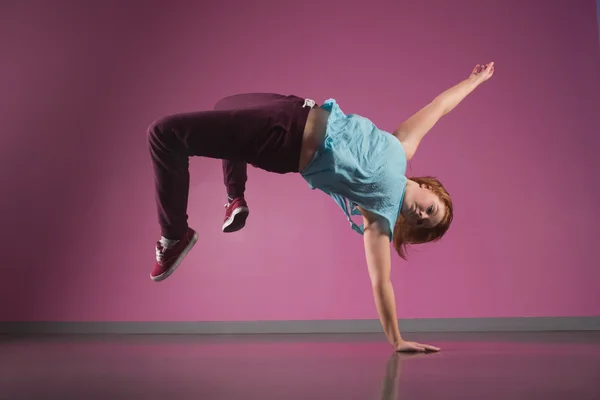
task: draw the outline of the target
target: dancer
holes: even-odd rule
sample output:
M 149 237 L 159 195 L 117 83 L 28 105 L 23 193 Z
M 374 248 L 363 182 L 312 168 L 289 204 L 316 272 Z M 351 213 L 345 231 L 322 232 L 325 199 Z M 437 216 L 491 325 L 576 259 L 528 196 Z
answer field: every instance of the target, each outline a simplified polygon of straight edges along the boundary
M 148 142 L 155 177 L 156 199 L 161 236 L 156 245 L 156 262 L 150 278 L 158 282 L 170 276 L 198 240 L 198 233 L 188 225 L 189 156 L 200 156 L 221 159 L 228 198 L 222 232 L 234 232 L 244 228 L 250 209 L 244 196 L 247 164 L 278 174 L 300 173 L 311 189 L 318 189 L 330 196 L 340 207 L 354 230 L 363 236 L 366 260 L 376 305 L 385 334 L 397 351 L 438 351 L 437 347 L 406 341 L 401 337 L 397 324 L 394 295 L 390 279 L 390 241 L 400 257 L 406 259 L 406 245 L 438 241 L 445 233 L 453 220 L 452 202 L 444 186 L 434 177 L 405 177 L 406 164 L 414 155 L 423 138 L 440 119 L 454 108 L 477 87 L 493 75 L 495 66 L 493 62 L 475 66 L 469 77 L 443 92 L 426 106 L 400 125 L 393 133 L 383 131 L 367 118 L 354 114 L 345 115 L 334 98 L 319 106 L 312 100 L 295 96 L 263 93 L 235 95 L 217 102 L 214 110 L 171 115 L 155 121 L 148 129 Z M 361 215 L 363 223 L 359 225 L 352 218 Z

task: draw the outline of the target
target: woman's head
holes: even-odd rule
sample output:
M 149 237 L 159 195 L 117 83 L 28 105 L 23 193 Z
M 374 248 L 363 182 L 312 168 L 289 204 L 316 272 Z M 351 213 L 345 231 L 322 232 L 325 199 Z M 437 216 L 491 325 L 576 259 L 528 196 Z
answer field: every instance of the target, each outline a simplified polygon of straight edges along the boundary
M 411 244 L 419 244 L 437 241 L 446 233 L 453 219 L 453 210 L 451 198 L 441 183 L 435 177 L 413 177 L 408 179 L 400 214 L 394 228 L 394 247 L 402 258 L 406 259 L 406 245 Z

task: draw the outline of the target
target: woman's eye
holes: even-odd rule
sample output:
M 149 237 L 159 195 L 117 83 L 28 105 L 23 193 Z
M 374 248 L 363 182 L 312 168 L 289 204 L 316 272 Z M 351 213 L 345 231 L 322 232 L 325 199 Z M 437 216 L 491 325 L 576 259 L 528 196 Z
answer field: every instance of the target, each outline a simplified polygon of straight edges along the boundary
M 430 206 L 427 211 L 429 215 L 430 214 L 433 212 L 433 206 Z

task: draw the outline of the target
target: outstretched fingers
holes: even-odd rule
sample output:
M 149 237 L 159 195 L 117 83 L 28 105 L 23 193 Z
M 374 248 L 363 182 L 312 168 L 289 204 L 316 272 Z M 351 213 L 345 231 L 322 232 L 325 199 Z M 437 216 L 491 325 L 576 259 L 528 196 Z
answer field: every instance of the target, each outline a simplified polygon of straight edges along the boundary
M 441 348 L 430 345 L 425 344 L 417 343 L 423 351 L 434 351 L 436 352 L 441 350 L 439 349 Z

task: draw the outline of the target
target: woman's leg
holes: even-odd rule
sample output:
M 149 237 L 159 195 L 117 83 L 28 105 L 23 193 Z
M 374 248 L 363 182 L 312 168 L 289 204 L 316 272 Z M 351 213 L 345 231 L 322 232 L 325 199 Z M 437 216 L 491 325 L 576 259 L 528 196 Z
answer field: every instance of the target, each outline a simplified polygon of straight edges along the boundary
M 236 232 L 243 228 L 249 215 L 249 208 L 245 197 L 245 193 L 247 178 L 247 163 L 244 161 L 237 161 L 225 159 L 222 162 L 223 175 L 228 201 L 225 208 L 225 215 L 222 226 L 222 232 Z M 246 94 L 239 94 L 226 97 L 217 102 L 214 108 L 216 110 L 226 110 L 250 108 L 265 105 L 284 98 L 284 95 L 269 93 L 250 93 Z
M 190 178 L 188 166 L 190 156 L 201 156 L 251 164 L 268 171 L 279 173 L 297 172 L 304 125 L 310 109 L 302 107 L 303 99 L 293 96 L 281 96 L 281 99 L 254 107 L 207 111 L 173 115 L 154 122 L 148 129 L 148 141 L 155 176 L 156 198 L 159 221 L 163 238 L 157 245 L 157 263 L 152 274 L 153 280 L 160 280 L 169 275 L 178 265 L 197 239 L 197 235 L 187 224 L 187 208 Z
M 159 220 L 162 236 L 171 240 L 178 240 L 187 232 L 187 208 L 190 178 L 189 171 L 189 156 L 198 156 L 231 160 L 235 162 L 246 162 L 252 155 L 254 145 L 253 138 L 265 130 L 269 130 L 269 119 L 252 110 L 220 110 L 218 111 L 206 111 L 174 115 L 163 118 L 153 123 L 148 129 L 148 142 L 155 176 L 156 196 Z

